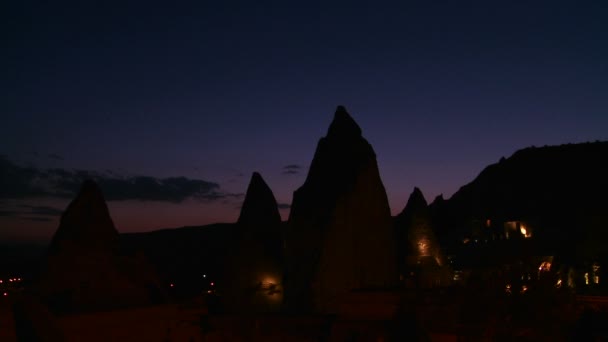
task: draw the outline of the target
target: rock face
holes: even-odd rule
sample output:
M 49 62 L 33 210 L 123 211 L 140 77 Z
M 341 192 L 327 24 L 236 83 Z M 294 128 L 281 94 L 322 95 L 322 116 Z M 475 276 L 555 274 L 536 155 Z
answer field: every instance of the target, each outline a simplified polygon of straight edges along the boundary
M 571 144 L 557 146 L 531 147 L 517 151 L 513 155 L 487 167 L 470 183 L 464 186 L 436 210 L 434 216 L 441 218 L 440 233 L 452 242 L 451 250 L 457 250 L 464 238 L 494 241 L 510 239 L 505 232 L 507 224 L 513 222 L 525 222 L 533 240 L 541 245 L 542 255 L 567 254 L 580 254 L 572 248 L 578 244 L 577 249 L 587 252 L 595 249 L 594 256 L 608 255 L 603 247 L 608 240 L 605 227 L 608 222 L 608 199 L 605 195 L 608 188 L 608 141 L 593 143 Z
M 432 226 L 431 216 L 429 208 L 421 190 L 416 187 L 410 196 L 404 209 L 395 219 L 396 239 L 398 243 L 398 252 L 401 275 L 418 265 L 435 266 L 442 266 L 445 262 L 435 233 Z
M 62 216 L 60 225 L 52 240 L 48 255 L 38 279 L 32 284 L 31 291 L 50 307 L 52 311 L 60 313 L 65 312 L 93 311 L 149 304 L 164 299 L 157 277 L 142 255 L 130 256 L 120 252 L 119 235 L 113 223 L 101 191 L 93 181 L 85 181 L 76 199 L 72 201 Z
M 339 106 L 326 136 L 319 141 L 306 181 L 294 194 L 286 236 L 287 269 L 286 280 L 286 307 L 292 310 L 313 310 L 328 312 L 333 310 L 332 306 L 345 294 L 356 289 L 382 288 L 393 284 L 397 274 L 395 264 L 392 220 L 385 190 L 379 175 L 375 154 L 370 144 L 362 137 L 360 128 L 343 107 Z
M 271 312 L 280 310 L 283 299 L 282 281 L 283 273 L 283 245 L 281 231 L 281 219 L 276 200 L 272 192 L 259 173 L 254 172 L 251 179 L 240 214 L 234 244 L 226 262 L 223 288 L 224 292 L 223 300 L 225 309 L 230 312 Z

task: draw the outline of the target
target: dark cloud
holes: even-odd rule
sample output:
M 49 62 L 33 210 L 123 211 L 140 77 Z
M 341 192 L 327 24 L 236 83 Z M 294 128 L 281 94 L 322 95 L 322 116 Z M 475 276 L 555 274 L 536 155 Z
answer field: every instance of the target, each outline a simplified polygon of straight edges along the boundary
M 38 206 L 26 205 L 22 204 L 22 205 L 17 206 L 21 208 L 29 209 L 29 214 L 44 216 L 58 216 L 62 215 L 63 211 L 63 210 L 52 207 L 46 206 Z
M 289 164 L 291 165 L 287 165 L 282 168 L 283 172 L 281 173 L 289 175 L 299 174 L 301 169 L 302 169 L 302 166 L 295 164 Z
M 63 212 L 63 211 L 53 207 L 45 206 L 35 206 L 24 204 L 9 206 L 11 205 L 0 204 L 2 206 L 0 209 L 0 217 L 8 217 L 17 218 L 21 220 L 38 221 L 51 221 L 55 217 L 60 216 Z
M 290 209 L 291 207 L 291 205 L 286 203 L 278 203 L 278 205 L 277 205 L 279 209 Z
M 64 157 L 57 154 L 49 154 L 48 157 L 52 159 L 58 160 L 62 160 L 63 162 L 64 158 Z
M 192 198 L 206 200 L 215 200 L 224 198 L 233 195 L 219 192 L 219 184 L 202 180 L 191 179 L 184 177 L 157 178 L 146 176 L 139 176 L 124 178 L 120 178 L 96 177 L 90 174 L 87 178 L 94 179 L 99 185 L 104 192 L 105 197 L 109 200 L 148 200 L 159 201 L 180 202 L 188 198 Z M 78 187 L 80 186 L 80 182 L 78 182 Z
M 212 201 L 230 197 L 238 197 L 243 195 L 220 192 L 219 184 L 208 181 L 181 177 L 158 178 L 147 176 L 123 176 L 107 170 L 103 173 L 83 170 L 49 169 L 40 169 L 33 166 L 24 166 L 18 165 L 0 155 L 0 199 L 22 199 L 32 197 L 48 197 L 71 198 L 76 194 L 84 180 L 91 179 L 97 182 L 102 190 L 107 200 L 131 200 L 181 202 L 189 198 Z
M 21 217 L 22 220 L 34 221 L 43 222 L 48 222 L 53 220 L 52 218 L 46 217 Z
M 19 211 L 11 210 L 0 210 L 0 217 L 16 217 L 18 216 L 20 212 Z

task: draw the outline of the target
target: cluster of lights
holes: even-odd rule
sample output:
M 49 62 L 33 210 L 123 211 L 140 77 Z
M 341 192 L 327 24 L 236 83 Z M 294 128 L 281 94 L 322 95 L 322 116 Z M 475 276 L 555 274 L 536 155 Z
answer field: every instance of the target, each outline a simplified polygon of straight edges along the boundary
M 512 294 L 514 289 L 512 285 L 510 284 L 506 284 L 505 288 L 505 292 L 508 294 Z M 522 294 L 527 293 L 529 289 L 527 285 L 522 285 L 520 292 Z
M 213 294 L 215 291 L 213 289 L 209 289 L 208 291 L 207 289 L 207 294 Z M 209 284 L 212 288 L 213 286 L 214 288 L 215 284 L 214 282 L 210 282 Z M 203 277 L 206 277 L 206 275 L 203 275 Z
M 18 282 L 22 281 L 22 278 L 10 278 L 9 277 L 8 282 Z M 0 284 L 4 283 L 4 280 L 2 279 L 0 279 Z
M 215 286 L 215 282 L 212 281 L 208 283 L 210 287 L 214 287 Z M 210 289 L 206 291 L 208 292 L 206 293 L 211 294 L 215 292 L 213 289 Z M 175 284 L 173 283 L 169 283 L 169 287 L 172 288 L 176 287 L 175 286 Z M 203 278 L 207 278 L 207 275 L 205 274 L 202 275 Z M 1 284 L 1 280 L 0 282 Z
M 23 279 L 19 277 L 16 277 L 12 278 L 7 279 L 9 280 L 1 279 L 0 280 L 0 284 L 11 283 L 15 283 L 23 281 L 21 280 Z M 3 297 L 7 297 L 9 294 L 8 292 L 4 291 L 3 290 L 2 295 Z
M 551 263 L 546 261 L 547 262 L 542 262 L 540 266 L 539 267 L 539 271 L 550 271 L 551 267 Z

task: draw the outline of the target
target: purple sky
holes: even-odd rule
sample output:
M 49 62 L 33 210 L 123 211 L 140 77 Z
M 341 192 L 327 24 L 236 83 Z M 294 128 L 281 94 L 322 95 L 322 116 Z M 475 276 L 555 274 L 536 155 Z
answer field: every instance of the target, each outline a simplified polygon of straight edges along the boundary
M 281 204 L 290 204 L 293 191 L 302 184 L 319 138 L 325 135 L 337 104 L 345 105 L 375 150 L 393 214 L 400 212 L 414 186 L 420 187 L 429 201 L 442 192 L 446 198 L 472 179 L 487 165 L 524 147 L 608 139 L 608 5 L 598 1 L 592 3 L 544 1 L 452 2 L 446 5 L 428 1 L 321 1 L 245 1 L 241 2 L 199 1 L 174 7 L 174 3 L 96 1 L 42 4 L 25 1 L 0 8 L 3 37 L 1 92 L 0 162 L 0 239 L 48 239 L 58 224 L 57 210 L 64 210 L 82 172 L 115 182 L 111 184 L 109 207 L 120 232 L 235 221 L 252 171 L 260 171 Z M 119 188 L 141 176 L 153 178 L 186 177 L 192 186 L 165 179 L 150 188 Z M 51 175 L 52 180 L 41 181 L 41 175 Z

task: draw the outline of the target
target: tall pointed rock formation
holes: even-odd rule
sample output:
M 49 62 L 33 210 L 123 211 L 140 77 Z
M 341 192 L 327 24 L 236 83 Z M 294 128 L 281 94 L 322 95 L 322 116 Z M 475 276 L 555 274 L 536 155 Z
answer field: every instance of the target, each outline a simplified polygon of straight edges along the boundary
M 286 282 L 286 306 L 292 310 L 315 310 L 330 313 L 339 299 L 352 290 L 390 286 L 395 281 L 396 275 L 392 220 L 385 190 L 379 175 L 375 154 L 371 146 L 362 136 L 361 129 L 343 107 L 339 106 L 326 136 L 319 141 L 306 181 L 294 194 L 286 238 L 287 267 Z
M 248 234 L 252 234 L 255 238 L 263 243 L 268 252 L 275 255 L 282 252 L 282 244 L 279 230 L 281 222 L 281 219 L 276 200 L 271 190 L 258 172 L 254 172 L 250 181 L 239 217 L 238 222 L 244 229 L 249 231 Z
M 401 274 L 409 273 L 412 269 L 424 267 L 427 271 L 429 267 L 435 269 L 444 264 L 444 258 L 435 233 L 432 224 L 430 209 L 420 189 L 416 188 L 411 194 L 404 209 L 395 219 L 396 238 L 400 270 Z
M 130 256 L 120 250 L 119 235 L 113 223 L 101 191 L 93 181 L 85 181 L 78 195 L 70 204 L 62 216 L 59 227 L 53 237 L 48 254 L 38 279 L 32 285 L 30 290 L 54 311 L 59 313 L 66 312 L 93 311 L 149 304 L 164 299 L 160 285 L 155 273 L 142 255 Z
M 270 312 L 277 311 L 281 308 L 283 297 L 282 282 L 283 272 L 283 243 L 281 231 L 281 219 L 276 200 L 272 192 L 259 173 L 254 172 L 248 187 L 237 225 L 237 234 L 226 264 L 223 288 L 225 293 L 224 298 L 225 310 L 233 312 Z
M 101 191 L 95 182 L 88 180 L 84 182 L 78 195 L 69 205 L 61 217 L 60 225 L 53 237 L 50 247 L 50 254 L 63 253 L 78 254 L 105 251 L 107 252 L 117 247 L 119 235 L 110 216 L 109 211 Z
M 253 172 L 245 197 L 238 221 L 239 224 L 250 225 L 258 225 L 262 224 L 275 225 L 281 222 L 276 200 L 271 190 L 258 172 Z

